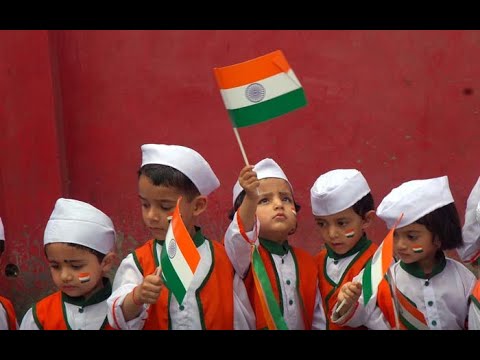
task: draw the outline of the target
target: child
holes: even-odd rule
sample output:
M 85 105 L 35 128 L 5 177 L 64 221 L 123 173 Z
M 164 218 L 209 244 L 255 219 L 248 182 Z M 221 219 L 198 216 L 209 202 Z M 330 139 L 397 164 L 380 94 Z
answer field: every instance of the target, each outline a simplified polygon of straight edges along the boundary
M 447 175 L 439 178 L 409 181 L 392 190 L 383 200 L 377 210 L 377 215 L 384 220 L 390 230 L 403 212 L 403 217 L 397 225 L 394 234 L 394 252 L 400 260 L 390 267 L 389 272 L 391 276 L 390 281 L 395 297 L 398 313 L 398 327 L 405 329 L 464 329 L 468 312 L 468 300 L 475 282 L 475 276 L 462 264 L 445 256 L 443 250 L 458 248 L 463 243 L 459 218 L 449 187 Z M 332 320 L 341 324 L 345 323 L 350 326 L 357 326 L 363 324 L 372 329 L 389 329 L 388 324 L 377 306 L 378 294 L 382 297 L 382 292 L 373 292 L 372 298 L 364 306 L 362 287 L 363 270 L 353 281 L 344 285 L 338 296 L 338 304 L 345 300 L 345 305 L 337 312 L 335 307 Z
M 367 181 L 359 171 L 354 169 L 336 169 L 321 175 L 315 182 L 311 190 L 311 200 L 312 212 L 325 244 L 325 248 L 316 257 L 319 275 L 320 292 L 327 318 L 327 329 L 333 330 L 350 329 L 347 327 L 339 326 L 328 321 L 337 299 L 337 294 L 344 283 L 349 282 L 361 271 L 377 249 L 377 245 L 371 242 L 367 237 L 365 230 L 372 222 L 375 216 L 374 203 Z
M 112 267 L 115 259 L 114 249 L 115 245 L 115 231 L 111 219 L 101 211 L 89 204 L 78 200 L 60 198 L 56 202 L 54 209 L 47 224 L 44 234 L 44 249 L 54 284 L 60 290 L 40 300 L 32 306 L 25 315 L 20 326 L 20 330 L 96 330 L 109 328 L 107 320 L 107 307 L 106 300 L 111 293 L 111 285 L 109 280 L 106 276 Z
M 7 298 L 0 296 L 0 330 L 16 330 L 18 327 L 15 311 L 12 303 Z M 5 248 L 5 239 L 4 226 L 0 217 L 0 258 L 3 253 Z
M 275 161 L 268 158 L 260 161 L 254 166 L 247 166 L 242 169 L 233 191 L 234 208 L 230 215 L 232 221 L 228 228 L 224 239 L 227 252 L 237 273 L 243 278 L 256 316 L 256 329 L 263 329 L 268 327 L 263 313 L 258 293 L 255 288 L 251 266 L 251 247 L 253 243 L 260 244 L 259 251 L 268 275 L 275 296 L 288 329 L 325 329 L 325 319 L 318 287 L 316 266 L 312 256 L 306 252 L 290 245 L 287 238 L 296 231 L 297 225 L 296 211 L 300 210 L 294 201 L 292 187 L 285 174 Z
M 108 301 L 110 323 L 114 328 L 125 329 L 228 329 L 242 328 L 236 311 L 241 305 L 234 300 L 234 289 L 244 284 L 238 279 L 234 282 L 234 271 L 221 243 L 207 239 L 196 224 L 199 216 L 206 210 L 208 195 L 219 187 L 219 181 L 208 163 L 198 152 L 184 146 L 157 144 L 142 145 L 142 163 L 138 175 L 139 195 L 144 223 L 150 231 L 153 238 L 127 256 L 121 263 L 114 280 L 114 292 Z M 159 261 L 169 223 L 167 217 L 171 215 L 181 195 L 180 211 L 183 221 L 199 252 L 201 258 L 181 305 L 165 285 L 160 275 Z M 245 288 L 242 297 L 247 300 Z
M 480 265 L 480 177 L 476 183 L 471 192 L 468 199 L 465 214 L 465 222 L 462 231 L 464 241 L 464 245 L 457 250 L 463 262 L 471 263 L 473 267 L 478 269 Z M 480 330 L 480 280 L 479 278 L 470 298 L 468 324 L 468 328 L 472 330 Z

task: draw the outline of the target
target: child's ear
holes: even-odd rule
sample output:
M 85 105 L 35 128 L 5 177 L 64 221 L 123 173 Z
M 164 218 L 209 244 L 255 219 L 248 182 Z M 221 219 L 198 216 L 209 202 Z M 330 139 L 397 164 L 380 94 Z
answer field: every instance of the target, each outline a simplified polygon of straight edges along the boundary
M 376 216 L 376 214 L 374 210 L 369 210 L 364 216 L 363 220 L 362 229 L 365 229 L 369 227 L 373 222 Z
M 193 212 L 194 216 L 198 216 L 199 215 L 205 211 L 207 207 L 207 197 L 202 195 L 198 196 L 193 200 Z
M 114 252 L 110 252 L 106 254 L 101 263 L 102 271 L 104 276 L 105 275 L 109 273 L 109 272 L 112 268 L 117 258 L 116 254 Z

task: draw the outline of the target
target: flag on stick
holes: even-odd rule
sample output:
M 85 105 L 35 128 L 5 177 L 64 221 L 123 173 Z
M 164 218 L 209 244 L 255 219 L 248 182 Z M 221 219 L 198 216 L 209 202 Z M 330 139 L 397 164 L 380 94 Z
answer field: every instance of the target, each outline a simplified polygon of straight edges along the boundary
M 304 106 L 307 104 L 303 88 L 287 61 L 281 50 L 277 50 L 268 54 L 241 63 L 214 69 L 215 76 L 225 105 L 235 128 L 253 125 L 284 114 Z
M 183 222 L 180 212 L 179 205 L 181 200 L 181 196 L 178 200 L 171 219 L 169 225 L 160 258 L 164 278 L 167 286 L 176 298 L 179 304 L 181 304 L 190 285 L 193 279 L 195 271 L 200 261 L 200 255 L 190 235 Z

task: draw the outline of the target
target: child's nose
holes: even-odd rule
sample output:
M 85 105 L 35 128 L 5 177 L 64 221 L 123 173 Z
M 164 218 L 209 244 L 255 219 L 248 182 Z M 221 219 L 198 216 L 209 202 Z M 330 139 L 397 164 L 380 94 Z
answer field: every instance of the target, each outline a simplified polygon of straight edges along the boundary
M 73 277 L 72 276 L 70 272 L 71 271 L 65 270 L 64 269 L 61 273 L 61 279 L 63 282 L 67 282 L 71 281 Z

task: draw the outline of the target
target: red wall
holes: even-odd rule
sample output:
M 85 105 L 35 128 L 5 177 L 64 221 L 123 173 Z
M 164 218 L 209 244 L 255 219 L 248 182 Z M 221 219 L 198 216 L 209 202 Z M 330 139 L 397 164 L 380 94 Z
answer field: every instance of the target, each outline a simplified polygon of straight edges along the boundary
M 111 216 L 119 233 L 118 251 L 121 257 L 146 239 L 137 198 L 136 173 L 141 161 L 140 145 L 149 142 L 179 144 L 195 148 L 210 162 L 223 185 L 211 197 L 208 211 L 201 224 L 212 238 L 221 238 L 228 224 L 227 213 L 231 205 L 232 186 L 244 164 L 211 69 L 247 60 L 281 48 L 303 85 L 309 102 L 307 107 L 266 123 L 239 130 L 251 163 L 270 156 L 281 164 L 294 187 L 296 199 L 303 207 L 299 215 L 300 228 L 291 241 L 315 254 L 322 246 L 313 223 L 309 201 L 309 189 L 319 174 L 334 168 L 356 168 L 362 171 L 369 182 L 377 205 L 392 187 L 410 179 L 448 175 L 454 197 L 462 215 L 468 194 L 480 173 L 476 166 L 479 155 L 479 127 L 480 31 L 0 31 L 0 94 L 2 100 L 0 118 L 0 214 L 6 227 L 7 250 L 1 261 L 2 274 L 7 263 L 16 263 L 21 271 L 17 278 L 0 277 L 0 293 L 12 297 L 21 316 L 31 302 L 51 290 L 52 286 L 43 257 L 42 241 L 43 231 L 55 201 L 60 196 L 67 196 L 92 203 Z M 386 231 L 379 219 L 369 235 L 379 242 Z

